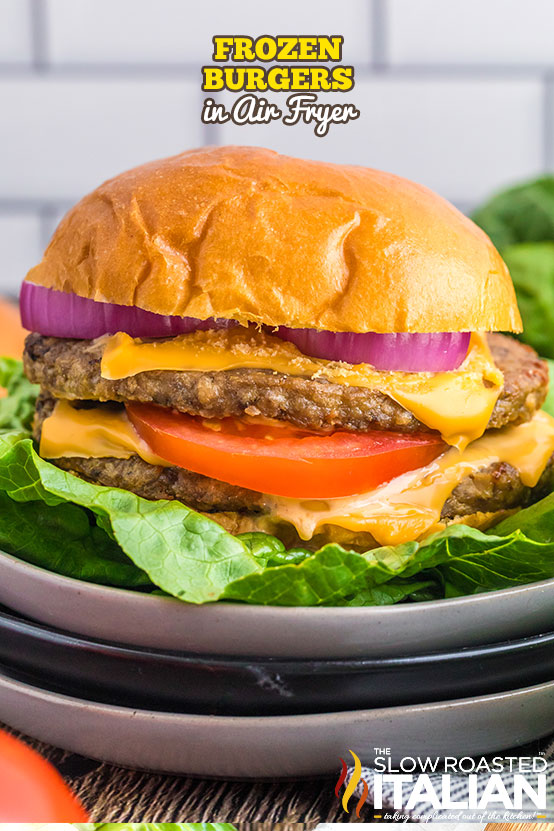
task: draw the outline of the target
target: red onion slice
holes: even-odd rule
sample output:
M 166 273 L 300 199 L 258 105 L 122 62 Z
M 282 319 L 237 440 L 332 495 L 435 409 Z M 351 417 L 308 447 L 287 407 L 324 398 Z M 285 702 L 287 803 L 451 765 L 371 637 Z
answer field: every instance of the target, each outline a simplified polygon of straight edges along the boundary
M 20 293 L 20 309 L 23 328 L 48 336 L 67 338 L 90 339 L 122 331 L 134 337 L 170 337 L 198 330 L 225 329 L 238 325 L 235 320 L 210 318 L 206 320 L 186 317 L 160 315 L 134 307 L 101 302 L 24 282 Z M 369 363 L 378 370 L 401 371 L 445 371 L 455 369 L 463 362 L 469 347 L 470 333 L 404 333 L 390 334 L 368 333 L 344 333 L 280 327 L 276 330 L 266 326 L 267 331 L 295 345 L 304 355 L 352 364 Z
M 470 332 L 438 333 L 339 333 L 306 329 L 291 329 L 287 327 L 279 327 L 276 333 L 279 337 L 293 343 L 303 353 L 310 356 L 335 361 L 341 361 L 351 364 L 370 364 L 378 370 L 391 371 L 435 372 L 452 370 L 458 368 L 466 356 L 470 340 Z
M 22 325 L 25 329 L 49 336 L 64 338 L 93 339 L 102 335 L 124 332 L 134 337 L 169 337 L 197 330 L 229 328 L 236 325 L 236 321 L 212 318 L 204 320 L 189 317 L 165 316 L 130 306 L 99 302 L 70 293 L 63 292 L 24 282 L 20 294 L 20 308 Z

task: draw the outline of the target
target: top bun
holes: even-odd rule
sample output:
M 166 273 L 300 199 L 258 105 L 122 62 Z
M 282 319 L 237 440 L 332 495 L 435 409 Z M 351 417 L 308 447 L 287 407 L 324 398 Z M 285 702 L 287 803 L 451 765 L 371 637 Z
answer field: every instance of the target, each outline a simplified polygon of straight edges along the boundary
M 399 177 L 363 167 L 316 162 L 287 157 L 263 148 L 233 147 L 204 147 L 138 167 L 103 183 L 71 209 L 57 228 L 41 262 L 26 275 L 30 282 L 100 301 L 136 306 L 156 313 L 201 318 L 217 317 L 271 325 L 355 332 L 420 332 L 494 330 L 521 331 L 521 321 L 509 272 L 487 235 L 450 204 L 426 188 Z

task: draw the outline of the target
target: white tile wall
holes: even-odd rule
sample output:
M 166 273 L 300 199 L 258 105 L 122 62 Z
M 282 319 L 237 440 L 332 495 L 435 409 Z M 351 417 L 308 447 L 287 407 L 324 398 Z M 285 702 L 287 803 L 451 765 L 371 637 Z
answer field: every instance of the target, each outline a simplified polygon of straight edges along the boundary
M 200 100 L 197 82 L 182 80 L 122 80 L 56 79 L 42 77 L 36 80 L 22 79 L 0 82 L 0 113 L 10 113 L 10 118 L 0 120 L 0 144 L 3 158 L 11 161 L 0 166 L 0 197 L 72 199 L 80 196 L 107 178 L 146 160 L 172 154 L 201 143 Z
M 0 211 L 0 249 L 2 261 L 2 273 L 0 285 L 2 292 L 8 292 L 14 295 L 18 294 L 20 284 L 27 271 L 40 260 L 42 253 L 41 230 L 41 224 L 37 214 L 20 213 L 6 214 Z
M 345 38 L 345 54 L 350 62 L 369 63 L 371 36 L 370 0 L 349 0 L 340 4 L 333 0 L 281 0 L 277 4 L 255 0 L 211 0 L 205 3 L 186 0 L 76 0 L 46 0 L 50 35 L 50 56 L 53 63 L 104 61 L 114 62 L 163 63 L 174 62 L 209 63 L 212 55 L 212 38 L 214 34 L 241 34 L 255 36 L 262 34 L 342 34 Z
M 542 115 L 542 87 L 538 80 L 453 79 L 449 81 L 425 78 L 411 79 L 382 78 L 359 81 L 353 91 L 341 98 L 329 97 L 329 103 L 353 101 L 361 112 L 360 118 L 345 125 L 331 126 L 328 136 L 319 139 L 308 125 L 287 126 L 276 121 L 267 126 L 236 126 L 231 121 L 221 127 L 222 143 L 239 143 L 270 146 L 282 152 L 312 158 L 359 164 L 388 170 L 418 181 L 459 203 L 473 203 L 504 184 L 538 173 L 542 167 L 541 119 Z M 270 97 L 284 109 L 287 95 Z
M 104 179 L 135 164 L 203 143 L 243 142 L 270 146 L 292 154 L 384 167 L 422 182 L 469 209 L 494 189 L 554 167 L 554 0 L 333 0 L 282 0 L 278 3 L 237 0 L 0 0 L 0 256 L 0 292 L 9 289 L 34 260 L 68 205 Z M 326 138 L 315 138 L 311 126 L 205 127 L 200 122 L 200 65 L 211 61 L 211 36 L 223 34 L 341 34 L 345 37 L 344 58 L 356 67 L 356 89 L 340 99 L 355 101 L 363 114 L 357 122 L 333 127 Z M 337 96 L 321 94 L 321 101 L 332 102 Z
M 29 64 L 31 60 L 31 35 L 30 4 L 25 0 L 0 0 L 0 63 L 6 62 L 18 64 Z
M 438 0 L 386 0 L 388 17 L 390 64 L 471 64 L 487 65 L 502 64 L 508 66 L 543 63 L 554 65 L 554 2 L 549 0 Z

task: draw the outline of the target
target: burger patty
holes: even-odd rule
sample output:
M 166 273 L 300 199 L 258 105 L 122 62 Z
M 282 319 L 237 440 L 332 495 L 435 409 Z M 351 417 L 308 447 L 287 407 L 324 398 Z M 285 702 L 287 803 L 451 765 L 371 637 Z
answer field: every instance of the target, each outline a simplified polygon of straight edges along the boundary
M 147 499 L 177 499 L 193 509 L 203 512 L 263 513 L 267 508 L 262 494 L 217 480 L 177 467 L 163 467 L 149 464 L 136 454 L 127 459 L 69 457 L 49 460 L 59 467 L 95 483 L 129 490 Z M 503 461 L 494 463 L 465 477 L 446 500 L 441 512 L 441 518 L 448 521 L 457 520 L 480 512 L 487 513 L 523 507 L 541 498 L 554 488 L 554 453 L 536 486 L 532 489 L 522 483 L 518 470 Z M 34 429 L 35 437 L 39 442 L 42 422 L 52 411 L 56 401 L 43 395 L 38 398 Z
M 208 418 L 239 417 L 245 414 L 280 419 L 308 429 L 338 428 L 355 431 L 378 429 L 408 432 L 427 430 L 412 414 L 382 392 L 334 383 L 318 378 L 307 378 L 257 369 L 240 369 L 216 372 L 186 371 L 149 371 L 119 380 L 106 380 L 100 375 L 102 344 L 94 341 L 62 339 L 32 334 L 27 337 L 24 355 L 25 370 L 28 378 L 57 398 L 126 402 L 133 401 L 152 403 Z M 529 420 L 542 404 L 547 394 L 548 368 L 531 348 L 509 337 L 492 333 L 488 338 L 494 361 L 504 376 L 504 385 L 488 424 L 489 429 Z

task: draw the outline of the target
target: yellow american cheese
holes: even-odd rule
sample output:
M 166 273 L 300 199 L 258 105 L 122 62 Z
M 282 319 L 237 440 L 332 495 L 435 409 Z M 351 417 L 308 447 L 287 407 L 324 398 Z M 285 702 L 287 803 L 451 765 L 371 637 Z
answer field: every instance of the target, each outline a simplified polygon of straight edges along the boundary
M 426 536 L 443 527 L 440 521 L 441 509 L 448 497 L 464 477 L 495 462 L 507 462 L 519 471 L 522 482 L 531 487 L 537 483 L 554 448 L 554 418 L 540 410 L 531 421 L 515 426 L 490 431 L 462 451 L 451 448 L 427 466 L 400 476 L 370 492 L 354 496 L 320 500 L 303 500 L 273 496 L 268 496 L 268 505 L 273 516 L 294 524 L 302 539 L 310 539 L 322 525 L 333 525 L 353 531 L 370 533 L 381 545 L 393 545 Z
M 150 370 L 217 371 L 245 368 L 256 368 L 312 378 L 324 378 L 334 383 L 356 386 L 381 391 L 409 411 L 422 423 L 439 431 L 447 443 L 462 448 L 483 434 L 503 384 L 503 376 L 494 364 L 484 337 L 473 333 L 468 355 L 459 369 L 447 372 L 379 372 L 368 364 L 352 365 L 312 358 L 304 355 L 292 344 L 256 330 L 238 327 L 222 331 L 199 331 L 164 341 L 144 342 L 120 332 L 105 341 L 101 369 L 103 378 L 116 380 Z
M 138 435 L 123 409 L 112 411 L 97 407 L 86 409 L 75 409 L 65 400 L 58 400 L 51 416 L 45 419 L 42 426 L 40 446 L 40 455 L 45 458 L 82 457 L 93 458 L 111 457 L 125 459 L 136 453 L 149 464 L 169 466 L 171 464 L 154 454 Z

